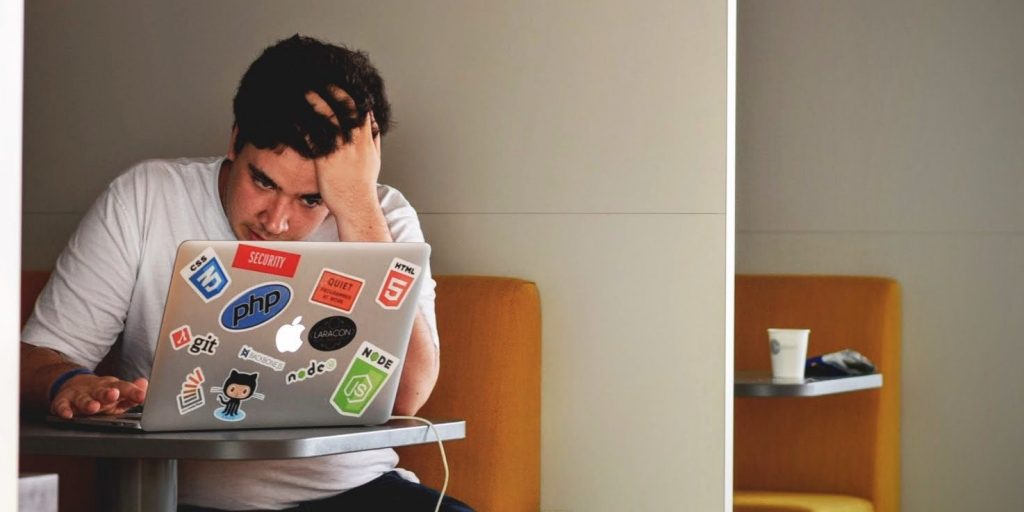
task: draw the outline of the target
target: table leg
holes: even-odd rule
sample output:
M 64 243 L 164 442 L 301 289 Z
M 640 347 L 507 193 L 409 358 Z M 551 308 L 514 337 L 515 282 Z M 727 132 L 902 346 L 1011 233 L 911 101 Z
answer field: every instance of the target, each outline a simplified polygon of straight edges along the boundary
M 136 459 L 112 458 L 98 460 L 98 482 L 100 489 L 101 509 L 116 512 L 175 512 L 177 508 L 177 459 Z

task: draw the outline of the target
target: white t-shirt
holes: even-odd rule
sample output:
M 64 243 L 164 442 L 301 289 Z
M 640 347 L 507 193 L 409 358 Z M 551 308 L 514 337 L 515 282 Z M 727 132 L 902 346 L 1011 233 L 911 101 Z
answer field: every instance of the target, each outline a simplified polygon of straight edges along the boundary
M 218 192 L 218 173 L 224 158 L 153 160 L 140 163 L 114 180 L 88 211 L 66 246 L 21 335 L 24 342 L 57 350 L 75 362 L 93 369 L 107 354 L 116 340 L 121 339 L 120 351 L 112 356 L 118 377 L 128 380 L 149 375 L 177 247 L 183 240 L 234 240 Z M 305 459 L 253 461 L 181 461 L 179 465 L 179 499 L 180 503 L 231 510 L 289 508 L 299 502 L 325 498 L 363 484 L 396 467 L 398 455 L 387 449 Z M 397 190 L 378 184 L 378 197 L 394 241 L 424 242 L 416 212 Z M 434 310 L 434 284 L 427 265 L 419 306 L 437 344 L 438 340 Z M 312 241 L 338 241 L 337 228 L 332 216 L 307 238 Z M 404 477 L 415 481 L 415 475 L 402 471 Z

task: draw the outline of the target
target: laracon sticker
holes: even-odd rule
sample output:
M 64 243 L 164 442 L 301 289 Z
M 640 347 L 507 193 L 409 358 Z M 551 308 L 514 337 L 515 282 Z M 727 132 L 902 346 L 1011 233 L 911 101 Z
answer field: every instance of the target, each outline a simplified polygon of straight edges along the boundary
M 333 270 L 324 267 L 309 299 L 310 302 L 348 313 L 352 311 L 365 284 L 363 279 Z
M 268 355 L 260 352 L 247 345 L 243 345 L 238 355 L 238 357 L 244 360 L 248 360 L 268 367 L 276 371 L 282 371 L 285 367 L 285 362 Z
M 327 360 L 319 362 L 315 360 L 311 360 L 308 366 L 288 373 L 285 380 L 286 384 L 290 384 L 312 378 L 332 371 L 337 367 L 337 362 L 333 357 Z
M 273 319 L 287 307 L 291 299 L 292 293 L 290 286 L 284 283 L 277 282 L 258 285 L 242 292 L 225 305 L 220 314 L 220 322 L 223 328 L 237 332 L 251 330 Z
M 230 279 L 219 259 L 212 247 L 208 247 L 185 267 L 181 269 L 180 274 L 200 296 L 207 304 L 224 293 L 230 283 Z
M 309 344 L 318 351 L 332 351 L 340 349 L 346 346 L 355 338 L 357 331 L 357 327 L 353 320 L 342 316 L 333 316 L 320 319 L 310 330 L 308 337 Z
M 293 278 L 302 255 L 243 244 L 239 244 L 231 267 L 286 277 Z
M 217 346 L 219 342 L 218 338 L 213 333 L 209 333 L 205 336 L 198 336 L 194 337 L 188 350 L 190 354 L 195 355 L 202 354 L 215 355 Z
M 394 372 L 399 363 L 398 359 L 367 341 L 363 341 L 329 401 L 334 408 L 342 415 L 358 417 L 362 415 Z
M 403 303 L 416 280 L 421 272 L 421 267 L 396 257 L 391 263 L 387 274 L 378 293 L 376 301 L 382 308 L 390 310 L 399 309 Z
M 177 396 L 177 403 L 180 415 L 184 415 L 197 409 L 205 405 L 205 398 L 201 384 L 205 381 L 201 368 L 197 367 L 187 375 L 181 387 L 181 391 Z
M 233 368 L 222 387 L 211 387 L 211 392 L 218 393 L 217 401 L 223 406 L 215 410 L 214 415 L 219 420 L 231 422 L 243 421 L 247 414 L 240 408 L 241 402 L 254 398 L 262 401 L 266 396 L 256 392 L 258 376 L 258 372 L 250 373 L 242 373 Z
M 170 340 L 174 349 L 177 350 L 189 345 L 192 341 L 192 337 L 189 325 L 183 325 L 169 334 Z

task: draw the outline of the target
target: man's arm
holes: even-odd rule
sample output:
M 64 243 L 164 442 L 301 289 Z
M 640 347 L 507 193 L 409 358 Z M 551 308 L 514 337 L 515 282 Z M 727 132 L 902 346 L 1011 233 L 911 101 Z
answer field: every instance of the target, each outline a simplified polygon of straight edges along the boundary
M 75 375 L 62 384 L 51 403 L 49 395 L 53 384 L 65 373 L 83 367 L 66 359 L 63 355 L 56 351 L 22 342 L 20 348 L 20 377 L 21 400 L 24 407 L 41 411 L 47 410 L 52 414 L 65 418 L 82 415 L 107 414 L 118 414 L 144 402 L 149 381 L 141 378 L 133 382 L 126 382 L 113 377 L 102 377 L 90 374 Z

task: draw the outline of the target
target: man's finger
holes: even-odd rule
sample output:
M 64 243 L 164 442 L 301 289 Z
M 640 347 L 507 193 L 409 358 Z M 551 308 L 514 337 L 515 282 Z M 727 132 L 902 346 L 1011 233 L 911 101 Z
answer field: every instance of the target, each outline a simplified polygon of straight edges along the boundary
M 65 419 L 71 419 L 73 416 L 73 412 L 69 400 L 65 399 L 59 399 L 53 404 L 52 411 L 58 416 Z
M 121 392 L 115 387 L 100 387 L 93 390 L 91 393 L 92 398 L 97 401 L 102 405 L 114 403 L 119 399 Z

